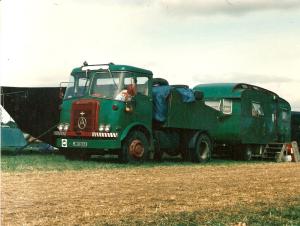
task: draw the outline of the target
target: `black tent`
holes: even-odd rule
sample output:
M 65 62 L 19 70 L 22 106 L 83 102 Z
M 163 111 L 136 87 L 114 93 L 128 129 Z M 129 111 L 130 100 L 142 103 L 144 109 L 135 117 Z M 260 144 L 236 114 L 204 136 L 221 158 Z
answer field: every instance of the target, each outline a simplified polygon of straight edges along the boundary
M 48 130 L 56 125 L 59 121 L 59 107 L 62 101 L 60 98 L 60 88 L 58 87 L 1 87 L 1 104 L 6 110 L 14 119 L 17 124 L 21 130 L 32 135 L 32 136 L 37 137 Z M 53 141 L 52 130 L 47 133 L 39 139 L 50 144 L 54 144 Z

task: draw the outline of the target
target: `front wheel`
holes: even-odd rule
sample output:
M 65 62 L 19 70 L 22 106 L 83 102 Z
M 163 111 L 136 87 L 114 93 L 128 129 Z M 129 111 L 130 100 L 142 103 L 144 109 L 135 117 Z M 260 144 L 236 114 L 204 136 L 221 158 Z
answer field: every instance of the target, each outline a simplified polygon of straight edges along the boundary
M 121 151 L 119 156 L 119 160 L 124 163 L 140 163 L 145 161 L 148 160 L 149 152 L 149 144 L 148 140 L 145 135 L 145 134 L 140 131 L 136 130 L 130 132 L 122 143 L 122 146 Z
M 196 163 L 202 162 L 206 162 L 210 160 L 211 159 L 212 147 L 212 142 L 209 136 L 205 134 L 200 134 L 200 135 L 197 140 L 195 147 L 192 149 L 191 150 L 191 158 L 192 162 L 198 162 Z

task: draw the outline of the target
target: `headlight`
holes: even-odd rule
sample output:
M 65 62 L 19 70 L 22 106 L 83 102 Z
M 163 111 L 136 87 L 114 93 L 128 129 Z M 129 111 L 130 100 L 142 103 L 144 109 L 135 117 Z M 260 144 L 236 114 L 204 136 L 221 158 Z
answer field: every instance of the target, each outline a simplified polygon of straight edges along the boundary
M 104 131 L 104 125 L 100 125 L 99 127 L 99 131 L 102 132 Z
M 65 132 L 69 129 L 70 125 L 67 123 L 62 123 L 57 126 L 57 127 L 60 132 Z
M 110 132 L 111 126 L 110 125 L 106 125 L 105 128 L 105 132 Z
M 66 131 L 69 129 L 69 124 L 65 124 L 63 127 L 63 130 Z
M 59 124 L 57 127 L 59 131 L 63 131 L 64 125 L 63 124 Z

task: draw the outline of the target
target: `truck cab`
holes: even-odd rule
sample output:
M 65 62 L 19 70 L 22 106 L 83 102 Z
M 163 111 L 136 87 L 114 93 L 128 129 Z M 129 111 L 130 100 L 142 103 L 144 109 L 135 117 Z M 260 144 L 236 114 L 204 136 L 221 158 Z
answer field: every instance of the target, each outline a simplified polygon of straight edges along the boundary
M 92 155 L 114 154 L 118 154 L 121 161 L 126 162 L 133 160 L 136 161 L 142 161 L 148 158 L 149 150 L 151 149 L 152 111 L 152 71 L 125 65 L 105 64 L 89 65 L 85 62 L 84 65 L 73 69 L 64 96 L 60 116 L 60 121 L 54 134 L 56 137 L 56 144 L 68 159 L 87 158 Z

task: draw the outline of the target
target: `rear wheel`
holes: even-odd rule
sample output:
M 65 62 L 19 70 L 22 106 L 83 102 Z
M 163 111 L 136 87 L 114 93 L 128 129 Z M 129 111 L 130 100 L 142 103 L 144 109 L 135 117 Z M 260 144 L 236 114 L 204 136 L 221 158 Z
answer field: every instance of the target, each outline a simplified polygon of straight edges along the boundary
M 124 163 L 140 163 L 145 161 L 148 160 L 149 150 L 149 143 L 145 135 L 145 134 L 140 131 L 136 130 L 135 130 L 131 132 L 130 132 L 123 142 L 122 144 L 122 148 L 119 156 L 119 160 Z
M 195 147 L 192 149 L 191 150 L 191 160 L 194 162 L 206 162 L 210 160 L 211 158 L 212 146 L 212 142 L 209 136 L 205 134 L 200 134 L 200 135 L 197 140 Z

